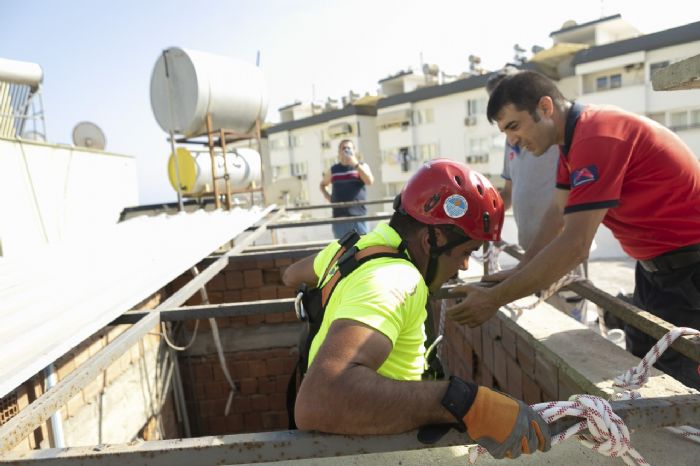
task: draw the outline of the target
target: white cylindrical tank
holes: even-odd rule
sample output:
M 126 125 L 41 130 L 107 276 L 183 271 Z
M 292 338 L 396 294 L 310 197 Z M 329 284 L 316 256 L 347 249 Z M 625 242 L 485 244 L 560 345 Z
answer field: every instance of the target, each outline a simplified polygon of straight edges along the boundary
M 185 148 L 180 147 L 176 150 L 181 191 L 185 195 L 197 195 L 213 192 L 211 158 L 209 152 L 201 152 L 194 155 Z M 225 161 L 228 172 L 232 192 L 240 192 L 246 190 L 252 182 L 261 183 L 261 156 L 256 150 L 249 148 L 237 148 L 228 152 Z M 177 190 L 177 175 L 175 169 L 175 157 L 171 154 L 168 163 L 168 173 L 170 182 L 173 189 Z M 220 154 L 216 154 L 215 159 L 217 177 L 223 177 L 225 173 L 224 168 L 224 157 Z M 219 192 L 226 192 L 225 180 L 221 178 L 217 180 Z
M 268 93 L 264 77 L 260 69 L 248 63 L 221 56 L 194 50 L 171 47 L 163 52 L 156 62 L 151 76 L 150 93 L 152 110 L 157 121 L 162 129 L 189 137 L 206 133 L 206 114 L 211 113 L 213 130 L 227 129 L 243 133 L 248 132 L 254 128 L 256 120 L 264 120 L 267 111 Z M 166 59 L 169 79 L 166 75 Z
M 0 81 L 4 81 L 16 84 L 24 84 L 29 85 L 32 89 L 36 89 L 43 81 L 43 72 L 40 66 L 34 63 L 6 59 L 0 57 Z

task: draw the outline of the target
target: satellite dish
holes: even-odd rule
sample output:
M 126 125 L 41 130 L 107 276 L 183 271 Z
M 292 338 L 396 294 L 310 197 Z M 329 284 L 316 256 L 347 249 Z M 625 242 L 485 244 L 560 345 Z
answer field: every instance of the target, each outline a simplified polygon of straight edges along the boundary
M 72 138 L 74 146 L 103 150 L 105 149 L 106 141 L 104 133 L 96 124 L 89 122 L 79 122 L 74 128 L 72 132 Z
M 561 29 L 566 29 L 571 28 L 577 26 L 577 22 L 574 20 L 570 19 L 568 20 L 567 20 L 562 24 Z

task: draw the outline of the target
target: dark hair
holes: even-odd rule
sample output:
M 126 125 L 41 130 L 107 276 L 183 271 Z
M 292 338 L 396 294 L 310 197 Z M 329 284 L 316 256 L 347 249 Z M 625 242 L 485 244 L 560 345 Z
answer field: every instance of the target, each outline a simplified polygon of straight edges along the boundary
M 348 142 L 353 144 L 353 146 L 355 146 L 354 142 L 350 139 L 344 139 L 340 141 L 338 145 L 338 150 L 340 150 L 340 148 L 343 144 L 348 143 Z
M 520 111 L 527 111 L 535 118 L 537 107 L 541 98 L 548 95 L 558 107 L 562 108 L 566 100 L 553 81 L 541 74 L 533 71 L 521 71 L 502 78 L 490 96 L 487 108 L 487 118 L 490 123 L 494 122 L 499 112 L 508 104 L 512 104 Z
M 390 228 L 391 227 L 405 240 L 413 238 L 420 230 L 429 225 L 420 222 L 407 214 L 394 211 L 389 223 Z M 448 242 L 467 241 L 470 239 L 460 228 L 454 225 L 446 224 L 442 225 L 433 225 L 442 231 Z
M 511 65 L 506 65 L 505 67 L 498 71 L 492 73 L 487 79 L 486 86 L 486 90 L 489 95 L 493 93 L 494 90 L 506 76 L 511 76 L 519 72 L 519 71 L 515 66 Z

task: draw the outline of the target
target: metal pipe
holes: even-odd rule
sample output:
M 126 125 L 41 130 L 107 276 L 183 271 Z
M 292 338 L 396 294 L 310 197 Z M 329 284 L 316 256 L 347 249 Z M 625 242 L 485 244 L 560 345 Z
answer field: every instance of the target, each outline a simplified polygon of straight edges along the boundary
M 349 217 L 323 218 L 324 219 L 302 221 L 286 222 L 282 222 L 268 225 L 269 229 L 305 227 L 309 226 L 342 223 L 349 223 L 363 221 L 374 221 L 385 220 L 391 218 L 392 214 L 382 214 L 380 215 L 373 215 Z
M 50 417 L 51 433 L 52 439 L 51 443 L 54 448 L 64 448 L 66 447 L 61 415 L 60 410 L 56 410 Z M 46 393 L 57 384 L 58 380 L 55 370 L 54 364 L 52 363 L 44 369 L 46 388 Z

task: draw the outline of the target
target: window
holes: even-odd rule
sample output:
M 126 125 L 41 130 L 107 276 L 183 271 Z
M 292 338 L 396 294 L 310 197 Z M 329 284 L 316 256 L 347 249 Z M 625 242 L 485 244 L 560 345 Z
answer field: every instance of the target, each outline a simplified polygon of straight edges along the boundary
M 489 159 L 489 155 L 486 153 L 482 154 L 478 154 L 467 156 L 465 160 L 467 164 L 479 164 L 488 163 Z
M 606 76 L 601 76 L 603 77 L 598 77 L 596 80 L 596 90 L 599 90 L 597 91 L 608 89 L 608 77 Z
M 469 153 L 482 153 L 490 151 L 490 138 L 486 137 L 482 137 L 480 138 L 473 138 L 469 140 Z
M 418 155 L 420 161 L 427 161 L 436 158 L 438 153 L 438 148 L 437 144 L 423 144 L 425 145 L 420 145 L 416 147 L 416 152 Z
M 278 179 L 285 178 L 289 177 L 289 167 L 288 165 L 278 166 L 280 165 L 275 165 L 273 166 L 272 167 L 272 180 L 274 181 Z
M 673 129 L 682 129 L 687 128 L 688 124 L 688 115 L 687 111 L 680 111 L 676 112 L 672 112 L 670 115 L 670 127 Z
M 428 124 L 433 123 L 434 119 L 433 109 L 423 109 L 421 110 L 415 110 L 413 113 L 413 121 L 415 125 Z
M 485 99 L 468 99 L 466 103 L 467 105 L 467 116 L 476 116 L 484 112 L 485 108 Z
M 299 136 L 295 136 L 289 135 L 289 147 L 300 147 L 302 144 L 302 138 Z
M 404 172 L 407 172 L 411 170 L 411 163 L 413 159 L 407 147 L 403 147 L 399 149 L 399 162 L 401 166 L 401 170 Z
M 301 179 L 305 179 L 308 171 L 308 166 L 307 162 L 300 162 L 291 164 L 291 175 L 297 177 Z
M 690 126 L 695 127 L 696 127 L 700 126 L 700 109 L 695 109 L 697 110 L 691 110 L 690 113 Z
M 610 89 L 619 88 L 622 86 L 622 79 L 621 74 L 610 75 Z
M 269 143 L 270 144 L 270 148 L 274 150 L 283 149 L 287 147 L 286 140 L 286 138 L 278 138 L 274 139 L 271 139 Z
M 656 71 L 660 69 L 664 68 L 669 65 L 669 61 L 667 59 L 666 61 L 658 62 L 650 64 L 650 69 L 649 67 L 650 72 L 649 76 L 651 80 L 651 78 Z

